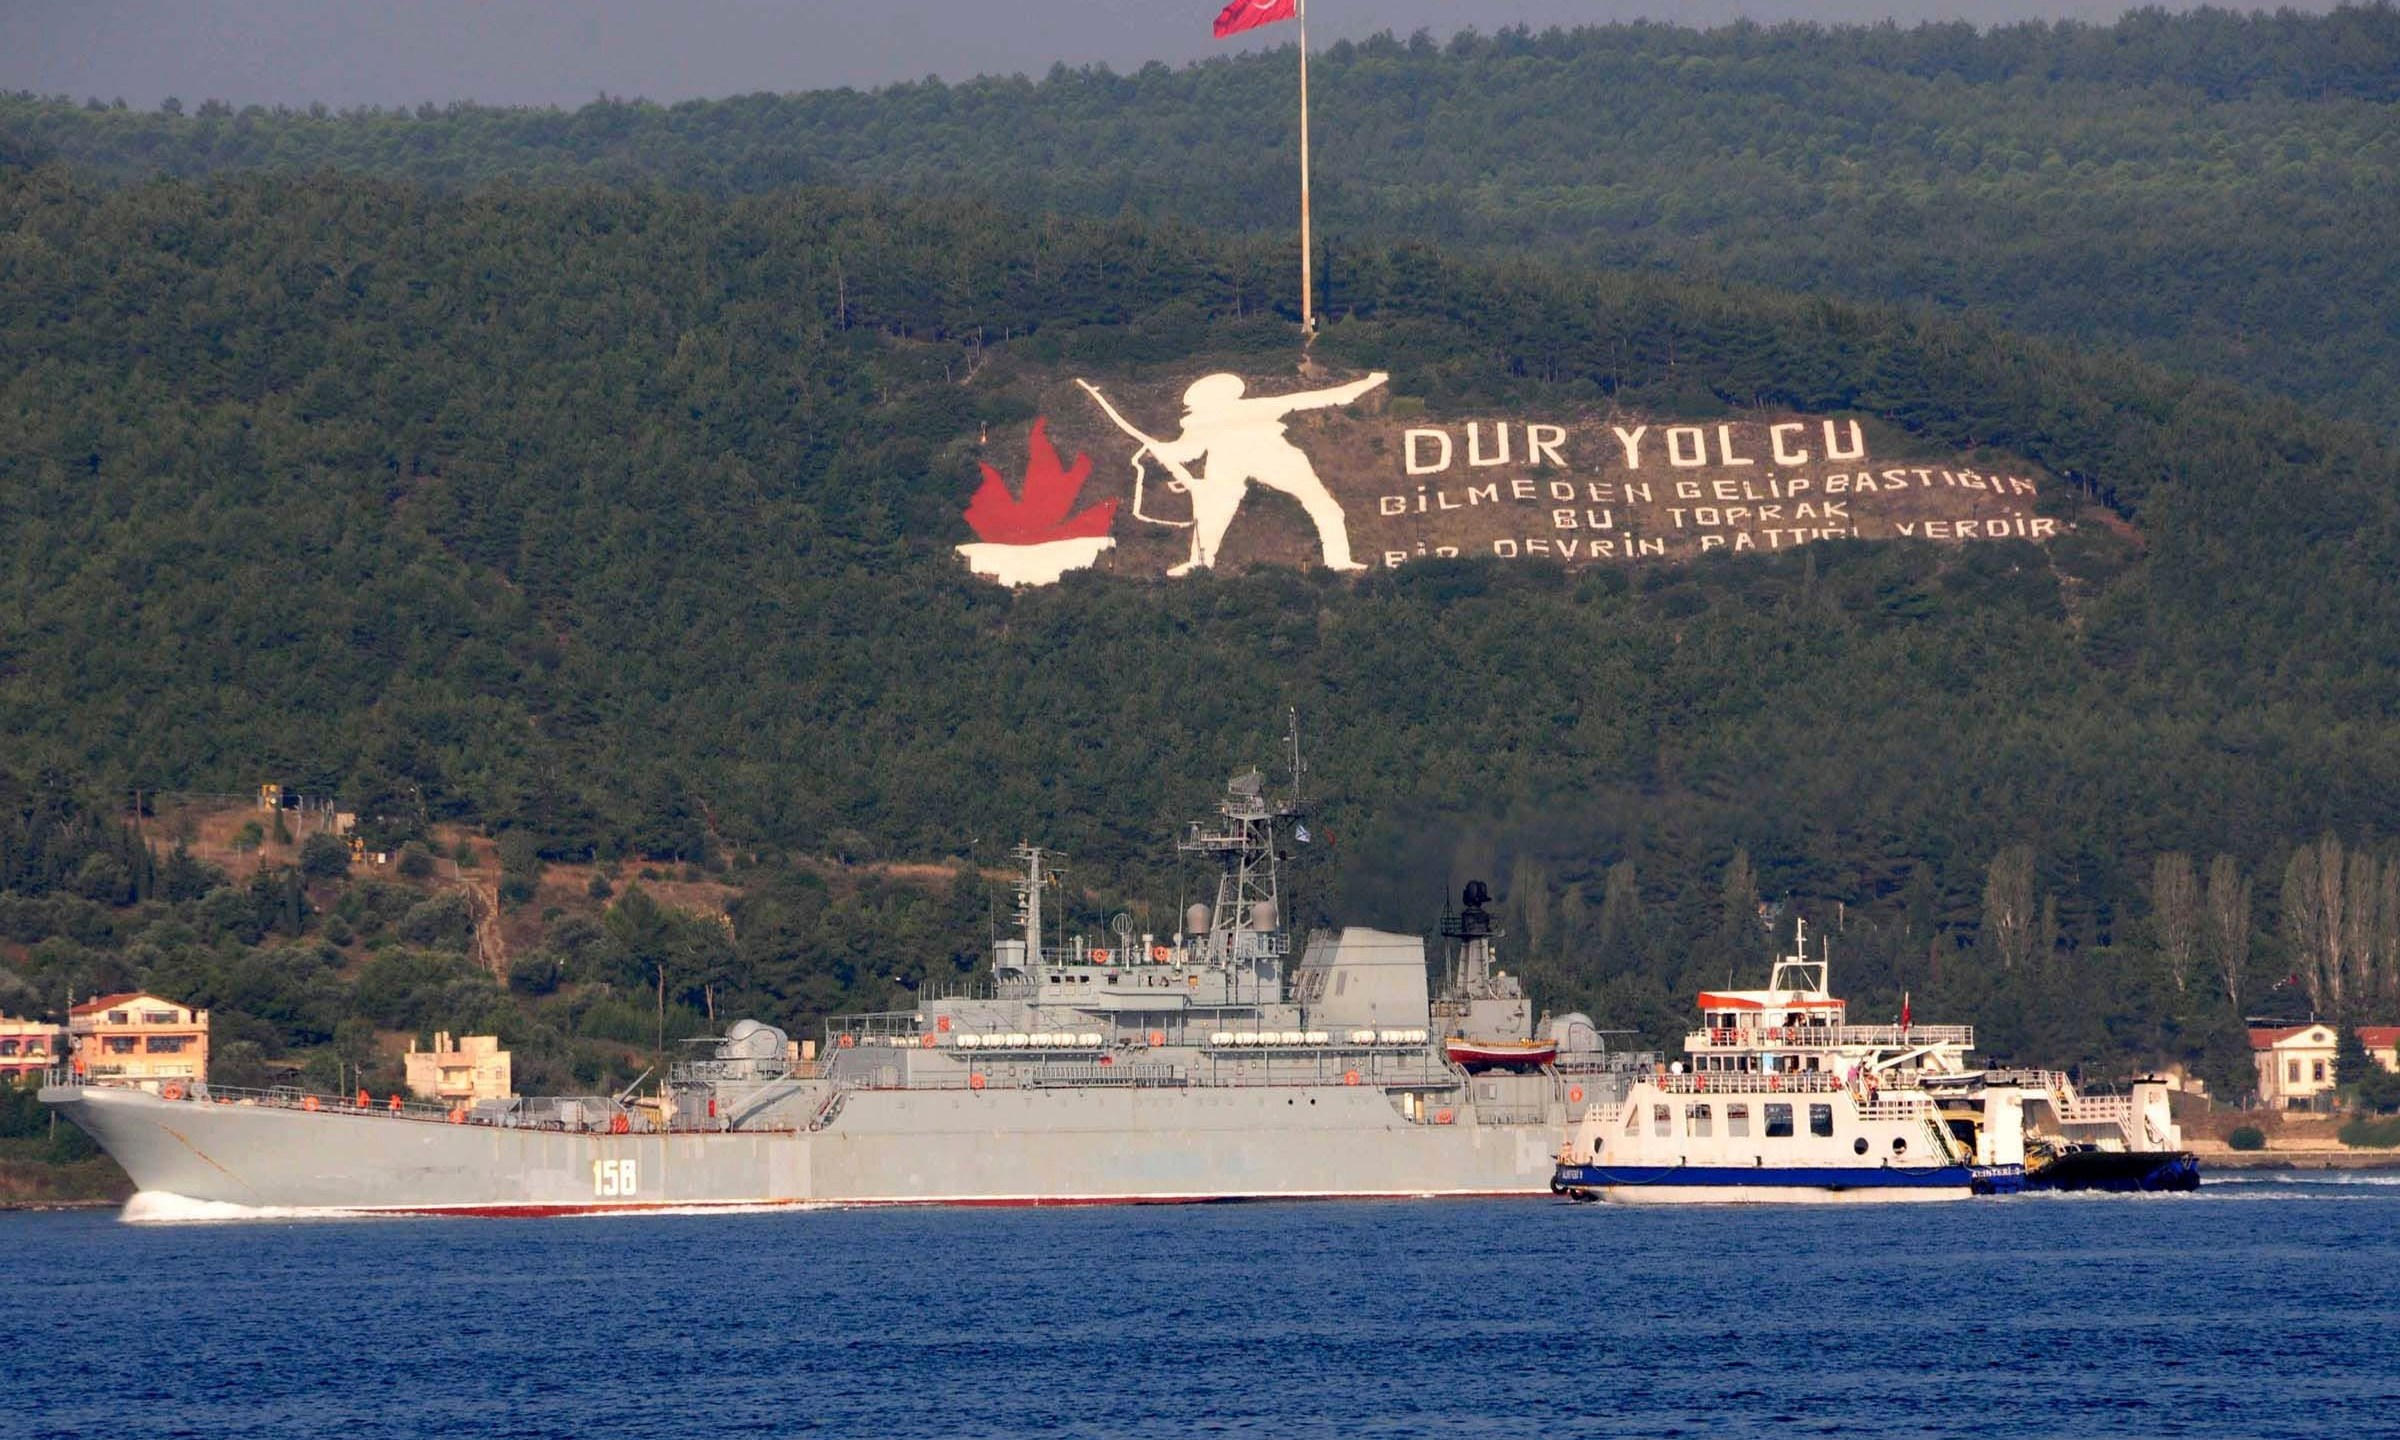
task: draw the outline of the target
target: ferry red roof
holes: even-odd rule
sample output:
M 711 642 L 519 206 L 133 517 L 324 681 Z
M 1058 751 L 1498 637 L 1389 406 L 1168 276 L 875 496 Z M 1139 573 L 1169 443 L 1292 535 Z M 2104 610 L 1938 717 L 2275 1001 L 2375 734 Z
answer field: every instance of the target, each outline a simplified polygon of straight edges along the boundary
M 1751 995 L 1703 992 L 1698 995 L 1698 1004 L 1701 1009 L 1744 1010 L 1755 1011 L 1767 1009 L 1839 1009 L 1845 1003 L 1837 999 L 1808 999 L 1770 1000 Z

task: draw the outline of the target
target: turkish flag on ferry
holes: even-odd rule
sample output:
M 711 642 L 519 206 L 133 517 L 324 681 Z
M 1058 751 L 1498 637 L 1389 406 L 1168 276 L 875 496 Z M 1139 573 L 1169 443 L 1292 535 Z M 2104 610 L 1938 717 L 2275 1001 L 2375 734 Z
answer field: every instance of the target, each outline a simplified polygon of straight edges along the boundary
M 1224 38 L 1268 24 L 1295 18 L 1297 0 L 1231 0 L 1214 21 L 1214 37 Z

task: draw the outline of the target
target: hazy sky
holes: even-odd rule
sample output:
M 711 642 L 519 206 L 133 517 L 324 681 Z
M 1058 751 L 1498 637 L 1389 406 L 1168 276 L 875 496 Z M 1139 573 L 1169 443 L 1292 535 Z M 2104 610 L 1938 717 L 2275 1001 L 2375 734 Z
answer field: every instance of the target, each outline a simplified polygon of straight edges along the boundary
M 0 89 L 123 99 L 148 109 L 170 94 L 186 101 L 387 106 L 466 99 L 495 103 L 580 105 L 603 93 L 662 101 L 993 73 L 1043 73 L 1054 63 L 1106 62 L 1123 70 L 1153 59 L 1176 63 L 1238 49 L 1209 36 L 1219 0 L 485 0 L 0 0 Z M 1706 26 L 1744 15 L 1763 21 L 1802 18 L 1839 22 L 1968 18 L 1984 23 L 2035 17 L 2107 20 L 2130 7 L 2121 0 L 1489 0 L 1318 0 L 1311 12 L 1311 42 L 1425 28 L 1444 36 L 1462 28 L 1587 23 L 1642 17 Z M 1287 44 L 1294 27 L 1278 24 L 1249 36 L 1254 44 Z

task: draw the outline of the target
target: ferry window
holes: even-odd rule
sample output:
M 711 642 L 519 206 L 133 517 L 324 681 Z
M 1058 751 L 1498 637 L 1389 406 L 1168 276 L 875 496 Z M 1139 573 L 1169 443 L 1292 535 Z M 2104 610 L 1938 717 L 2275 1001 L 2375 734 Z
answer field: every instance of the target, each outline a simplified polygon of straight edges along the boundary
M 1820 1137 L 1830 1137 L 1834 1134 L 1832 1108 L 1830 1104 L 1811 1104 L 1809 1108 L 1811 1134 Z
M 1891 1148 L 1896 1156 L 1905 1153 L 1908 1147 L 1908 1140 L 1904 1137 L 1895 1137 L 1892 1141 Z
M 1661 1137 L 1671 1136 L 1673 1132 L 1671 1108 L 1665 1104 L 1656 1104 L 1653 1110 L 1654 1134 Z
M 1853 1148 L 1855 1154 L 1863 1156 L 1867 1153 L 1869 1147 L 1865 1136 L 1855 1138 Z
M 1771 1138 L 1793 1136 L 1793 1113 L 1791 1104 L 1770 1102 L 1764 1105 L 1764 1134 Z
M 1747 1137 L 1750 1132 L 1750 1118 L 1747 1103 L 1728 1104 L 1726 1116 L 1727 1132 L 1730 1137 Z
M 1712 1118 L 1711 1107 L 1706 1103 L 1686 1107 L 1687 1135 L 1695 1137 L 1709 1137 L 1712 1132 Z

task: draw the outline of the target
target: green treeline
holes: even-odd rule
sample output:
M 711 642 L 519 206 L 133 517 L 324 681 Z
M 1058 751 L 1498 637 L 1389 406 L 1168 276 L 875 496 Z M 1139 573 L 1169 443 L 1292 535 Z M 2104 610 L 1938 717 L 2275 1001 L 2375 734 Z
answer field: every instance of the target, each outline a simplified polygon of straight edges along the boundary
M 2400 343 L 2385 320 L 2400 303 L 2400 201 L 2388 179 L 2400 166 L 2400 12 L 2382 3 L 2319 15 L 2138 12 L 2107 26 L 1732 27 L 1702 32 L 1659 25 L 1338 43 L 1315 63 L 1315 138 L 1327 310 L 1352 308 L 1347 250 L 1401 240 L 1936 307 L 2289 395 L 2387 429 L 2400 428 Z M 1297 207 L 1294 168 L 1260 161 L 1294 149 L 1294 69 L 1289 51 L 1120 75 L 1103 70 L 655 106 L 608 101 L 571 113 L 458 106 L 405 112 L 276 112 L 203 104 L 150 115 L 25 96 L 0 99 L 0 156 L 57 157 L 98 176 L 197 175 L 227 168 L 365 172 L 424 184 L 653 182 L 727 195 L 826 182 L 985 200 L 1030 212 L 1170 218 L 1215 228 L 1287 234 Z
M 2327 835 L 2385 865 L 2400 824 L 2396 464 L 2374 435 L 2221 386 L 2044 348 L 1980 325 L 1667 279 L 1466 263 L 1417 246 L 1346 251 L 1327 363 L 1384 370 L 1430 410 L 1606 400 L 1698 418 L 1753 404 L 1867 411 L 1966 454 L 1991 445 L 2085 480 L 2122 518 L 2051 547 L 1844 543 L 1635 571 L 1439 561 L 1353 580 L 1301 571 L 1147 584 L 1089 576 L 1019 595 L 970 579 L 954 557 L 982 431 L 1025 424 L 1037 369 L 1140 376 L 1206 356 L 1255 367 L 1289 362 L 1280 248 L 1130 220 L 1093 223 L 813 189 L 726 200 L 670 188 L 432 191 L 376 179 L 252 177 L 105 187 L 45 166 L 0 172 L 0 766 L 0 953 L 43 1006 L 105 985 L 153 983 L 217 1008 L 261 1056 L 342 1054 L 345 1017 L 389 1028 L 497 1028 L 582 1085 L 620 1076 L 629 1054 L 732 1013 L 803 1025 L 972 965 L 990 906 L 982 883 L 828 882 L 821 861 L 993 861 L 1020 835 L 1065 849 L 1080 921 L 1130 906 L 1167 929 L 1185 893 L 1166 841 L 1237 766 L 1270 758 L 1288 706 L 1308 724 L 1322 832 L 1300 861 L 1302 915 L 1421 930 L 1465 877 L 1491 878 L 1507 903 L 1513 956 L 1546 1001 L 1674 1037 L 1694 986 L 1759 973 L 1761 902 L 1832 933 L 1839 977 L 1862 1004 L 1977 1019 L 1998 1055 L 2118 1066 L 2188 1058 L 2236 1074 L 2235 1020 L 2302 959 L 2277 897 L 2292 856 Z M 497 833 L 511 869 L 592 858 L 621 868 L 606 911 L 552 915 L 507 982 L 475 970 L 454 896 L 310 874 L 214 875 L 118 815 L 134 789 L 243 793 L 264 777 L 344 800 L 389 845 L 455 822 Z M 2175 981 L 2152 916 L 2161 854 L 2257 887 L 2236 986 Z M 730 932 L 632 898 L 651 865 L 700 866 L 736 889 Z

